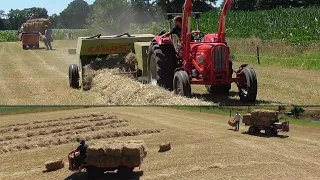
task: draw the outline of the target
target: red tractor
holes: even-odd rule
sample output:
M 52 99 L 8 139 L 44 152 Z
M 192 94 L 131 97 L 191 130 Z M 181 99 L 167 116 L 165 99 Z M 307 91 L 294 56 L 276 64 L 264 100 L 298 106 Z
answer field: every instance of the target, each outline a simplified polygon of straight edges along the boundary
M 173 91 L 177 94 L 189 97 L 191 96 L 191 84 L 201 85 L 205 85 L 209 93 L 213 94 L 220 93 L 229 93 L 231 87 L 231 83 L 236 83 L 239 90 L 239 94 L 241 102 L 253 103 L 256 101 L 257 93 L 257 78 L 254 69 L 245 64 L 241 65 L 238 71 L 234 71 L 232 67 L 232 61 L 229 57 L 230 53 L 229 48 L 225 40 L 225 25 L 227 12 L 233 0 L 226 0 L 221 14 L 219 28 L 217 34 L 205 34 L 200 31 L 200 22 L 199 24 L 200 13 L 192 13 L 192 0 L 186 0 L 184 5 L 182 27 L 182 37 L 179 41 L 180 46 L 176 52 L 172 37 L 168 37 L 156 36 L 151 43 L 148 52 L 148 79 L 149 83 L 156 84 L 163 87 L 168 90 Z M 197 31 L 191 33 L 191 21 L 194 14 L 197 21 Z M 235 72 L 236 78 L 232 77 Z

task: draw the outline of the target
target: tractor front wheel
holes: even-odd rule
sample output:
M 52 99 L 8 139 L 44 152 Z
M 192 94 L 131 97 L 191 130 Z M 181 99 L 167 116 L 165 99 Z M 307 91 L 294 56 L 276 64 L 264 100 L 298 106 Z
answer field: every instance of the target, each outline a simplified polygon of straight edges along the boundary
M 246 67 L 241 70 L 241 74 L 244 75 L 246 82 L 247 83 L 242 84 L 238 84 L 239 93 L 240 99 L 242 102 L 249 103 L 253 103 L 256 101 L 257 93 L 257 79 L 256 74 L 253 68 Z
M 174 76 L 173 85 L 174 89 L 174 93 L 178 95 L 189 97 L 191 96 L 191 87 L 189 77 L 187 72 L 185 71 L 177 71 Z
M 75 64 L 71 64 L 69 67 L 69 86 L 74 89 L 79 89 L 79 73 L 78 66 Z
M 173 86 L 172 88 L 173 82 L 174 72 L 176 64 L 175 54 L 175 50 L 173 46 L 174 45 L 163 45 L 159 46 L 158 44 L 154 43 L 150 46 L 150 48 L 148 52 L 148 82 L 154 85 L 157 85 L 171 91 L 173 90 Z

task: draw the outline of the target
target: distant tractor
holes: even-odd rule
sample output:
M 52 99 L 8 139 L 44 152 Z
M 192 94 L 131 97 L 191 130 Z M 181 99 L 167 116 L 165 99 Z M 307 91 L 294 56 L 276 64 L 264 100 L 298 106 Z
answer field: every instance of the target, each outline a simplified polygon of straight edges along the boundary
M 257 77 L 254 69 L 245 64 L 241 65 L 237 71 L 232 70 L 232 62 L 229 57 L 230 51 L 225 40 L 225 30 L 226 14 L 233 0 L 226 0 L 220 19 L 219 29 L 217 34 L 205 34 L 200 31 L 200 13 L 192 13 L 192 0 L 186 0 L 184 6 L 182 29 L 182 37 L 179 41 L 179 48 L 175 49 L 172 38 L 157 36 L 151 42 L 148 53 L 148 81 L 163 87 L 168 90 L 172 90 L 177 94 L 188 97 L 191 96 L 191 84 L 200 85 L 205 85 L 209 93 L 213 94 L 220 93 L 228 93 L 231 88 L 231 83 L 236 83 L 239 90 L 239 94 L 241 102 L 255 103 L 257 95 Z M 191 19 L 194 14 L 197 21 L 197 31 L 191 33 Z M 232 77 L 234 71 L 237 74 L 235 78 Z M 170 20 L 173 18 L 167 18 Z M 173 14 L 168 14 L 172 16 Z
M 22 48 L 25 50 L 35 48 L 35 49 L 39 49 L 39 41 L 42 41 L 44 33 L 45 33 L 45 25 L 47 25 L 49 27 L 53 26 L 52 25 L 51 21 L 48 19 L 41 18 L 37 18 L 35 19 L 30 19 L 28 20 L 24 23 L 21 26 L 18 30 L 18 38 L 22 43 Z
M 255 134 L 259 133 L 263 130 L 264 130 L 266 135 L 269 136 L 278 135 L 278 132 L 289 132 L 290 130 L 289 126 L 289 122 L 280 122 L 279 118 L 278 117 L 278 112 L 274 111 L 266 110 L 255 110 L 248 114 L 247 114 L 243 116 L 243 120 L 242 122 L 246 125 L 244 126 L 249 126 L 249 134 Z

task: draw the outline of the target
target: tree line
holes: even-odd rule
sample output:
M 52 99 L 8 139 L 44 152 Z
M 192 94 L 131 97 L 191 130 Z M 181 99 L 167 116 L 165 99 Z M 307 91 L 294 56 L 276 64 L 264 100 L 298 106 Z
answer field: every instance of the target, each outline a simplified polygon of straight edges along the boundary
M 85 0 L 74 0 L 59 14 L 48 15 L 48 11 L 44 8 L 40 8 L 34 7 L 21 10 L 15 9 L 11 9 L 7 14 L 2 10 L 0 10 L 0 30 L 17 30 L 26 20 L 36 18 L 50 18 L 53 24 L 53 28 L 70 29 L 93 29 L 100 32 L 118 32 L 119 30 L 124 30 L 129 27 L 129 24 L 133 22 L 137 24 L 145 24 L 156 21 L 160 19 L 164 19 L 164 13 L 169 12 L 182 12 L 182 8 L 185 0 L 129 0 L 96 0 L 91 6 Z M 320 1 L 308 0 L 234 0 L 230 10 L 237 11 L 249 11 L 264 10 L 276 8 L 307 7 L 320 4 Z M 208 12 L 206 11 L 218 10 L 214 6 L 217 0 L 193 0 L 193 11 Z

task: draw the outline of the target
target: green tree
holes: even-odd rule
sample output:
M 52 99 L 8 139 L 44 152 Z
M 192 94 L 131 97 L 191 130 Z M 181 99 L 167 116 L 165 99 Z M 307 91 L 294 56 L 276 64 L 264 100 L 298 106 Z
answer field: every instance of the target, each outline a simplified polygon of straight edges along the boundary
M 59 21 L 57 24 L 56 22 L 57 26 L 58 26 L 62 28 L 75 29 L 80 29 L 84 27 L 86 20 L 90 13 L 90 7 L 86 1 L 82 0 L 74 0 L 74 1 L 70 3 L 66 9 L 61 12 L 58 19 Z M 54 17 L 52 18 L 56 18 L 58 17 Z
M 5 14 L 4 10 L 0 10 L 0 30 L 5 30 L 6 29 L 5 24 L 3 18 L 4 20 Z
M 151 2 L 148 0 L 131 0 L 132 11 L 133 15 L 133 22 L 143 24 L 148 23 L 152 21 L 156 18 L 156 10 L 153 3 L 149 3 Z
M 157 0 L 157 1 L 156 5 L 164 12 L 168 12 L 181 13 L 185 2 L 185 0 Z M 209 11 L 214 9 L 213 5 L 216 3 L 216 0 L 193 0 L 193 7 L 192 11 L 197 11 L 204 12 Z
M 301 114 L 305 112 L 305 111 L 302 107 L 298 106 L 294 106 L 291 110 L 291 112 L 295 117 L 297 120 L 301 115 Z
M 58 26 L 59 20 L 59 16 L 56 14 L 54 14 L 49 17 L 49 18 L 52 24 L 53 28 L 60 28 Z
M 47 10 L 43 8 L 39 8 L 33 7 L 34 8 L 29 8 L 21 10 L 17 9 L 13 10 L 12 8 L 7 15 L 9 20 L 10 26 L 9 28 L 14 30 L 17 29 L 24 23 L 29 19 L 40 18 L 48 18 Z
M 87 23 L 87 28 L 92 30 L 94 33 L 111 34 L 122 34 L 122 33 L 127 31 L 131 23 L 133 22 L 132 11 L 131 7 L 129 2 L 125 0 L 96 0 L 94 4 L 93 3 L 93 8 L 92 12 L 89 17 Z

